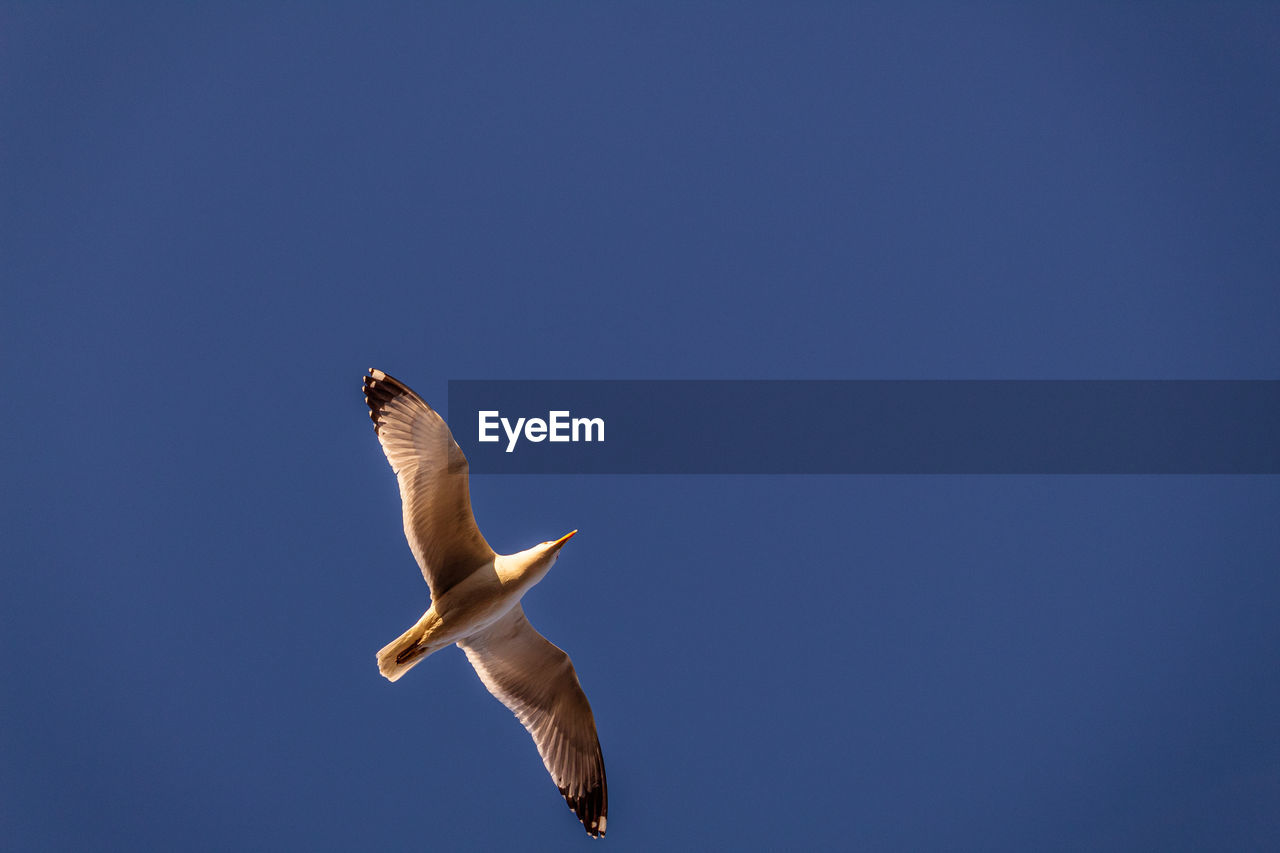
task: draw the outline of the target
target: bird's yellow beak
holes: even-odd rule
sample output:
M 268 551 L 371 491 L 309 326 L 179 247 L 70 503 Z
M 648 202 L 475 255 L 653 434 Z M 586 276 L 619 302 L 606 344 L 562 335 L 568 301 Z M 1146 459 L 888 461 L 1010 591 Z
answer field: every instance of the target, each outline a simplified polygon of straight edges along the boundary
M 575 529 L 560 538 L 553 543 L 553 548 L 560 548 L 579 531 Z

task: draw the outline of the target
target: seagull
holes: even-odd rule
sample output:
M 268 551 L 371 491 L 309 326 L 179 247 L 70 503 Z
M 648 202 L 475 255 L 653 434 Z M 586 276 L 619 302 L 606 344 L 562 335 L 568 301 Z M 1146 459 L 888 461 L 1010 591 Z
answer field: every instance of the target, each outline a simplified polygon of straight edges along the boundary
M 470 504 L 467 461 L 441 416 L 405 385 L 380 370 L 370 369 L 363 380 L 364 392 L 379 441 L 397 477 L 402 502 L 404 533 L 429 587 L 431 606 L 415 625 L 377 653 L 379 672 L 393 683 L 429 655 L 452 644 L 460 646 L 488 691 L 512 711 L 531 735 L 550 777 L 592 838 L 606 835 L 607 789 L 603 759 L 592 711 L 568 655 L 541 635 L 526 618 L 520 599 L 552 568 L 562 548 L 578 531 L 512 555 L 496 555 L 479 531 Z

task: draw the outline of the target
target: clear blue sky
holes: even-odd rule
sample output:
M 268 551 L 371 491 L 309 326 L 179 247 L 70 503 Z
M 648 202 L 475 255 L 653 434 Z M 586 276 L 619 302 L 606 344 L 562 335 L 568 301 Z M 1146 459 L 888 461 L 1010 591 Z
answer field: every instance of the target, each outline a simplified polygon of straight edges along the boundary
M 426 609 L 426 590 L 400 531 L 398 493 L 361 401 L 360 374 L 376 365 L 443 407 L 448 378 L 1280 378 L 1280 7 L 1274 4 L 769 4 L 478 6 L 5 4 L 0 9 L 0 354 L 5 371 L 0 718 L 0 843 L 9 849 L 563 849 L 599 842 L 611 849 L 1256 849 L 1280 835 L 1280 477 L 872 477 L 482 476 L 472 484 L 476 515 L 491 544 L 507 552 L 580 528 L 550 576 L 525 599 L 531 621 L 572 655 L 597 717 L 610 780 L 609 838 L 590 843 L 548 780 L 529 738 L 452 649 L 391 686 L 378 675 L 373 655 Z

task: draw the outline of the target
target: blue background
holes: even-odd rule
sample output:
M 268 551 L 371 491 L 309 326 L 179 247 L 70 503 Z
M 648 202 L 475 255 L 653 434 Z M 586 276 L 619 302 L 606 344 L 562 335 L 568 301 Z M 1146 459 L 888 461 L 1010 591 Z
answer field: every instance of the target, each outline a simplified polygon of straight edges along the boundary
M 430 6 L 4 4 L 0 9 L 0 356 L 4 365 L 0 841 L 9 849 L 561 849 L 589 843 L 547 778 L 528 736 L 451 649 L 392 686 L 377 674 L 373 654 L 421 615 L 428 597 L 400 530 L 398 494 L 358 390 L 364 368 L 384 368 L 442 407 L 448 378 L 1280 379 L 1280 8 L 1274 4 L 931 4 Z M 1274 477 L 1114 476 L 492 476 L 473 481 L 475 514 L 493 547 L 505 553 L 581 528 L 555 569 L 525 600 L 532 622 L 572 655 L 597 717 L 610 780 L 609 848 L 1154 849 L 1260 848 L 1280 835 L 1280 480 Z

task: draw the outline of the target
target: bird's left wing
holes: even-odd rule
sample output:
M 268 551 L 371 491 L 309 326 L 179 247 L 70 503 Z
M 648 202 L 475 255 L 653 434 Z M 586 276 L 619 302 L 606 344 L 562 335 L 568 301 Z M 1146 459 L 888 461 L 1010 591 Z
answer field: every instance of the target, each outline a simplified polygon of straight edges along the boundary
M 364 380 L 365 395 L 379 441 L 397 477 L 402 500 L 405 535 L 427 581 L 433 598 L 437 598 L 496 556 L 477 527 L 470 504 L 467 461 L 440 415 L 404 384 L 380 370 L 370 369 Z
M 593 838 L 605 835 L 608 798 L 603 760 L 592 711 L 567 654 L 551 643 L 530 625 L 519 603 L 508 614 L 484 630 L 459 643 L 488 690 L 515 714 L 535 741 L 545 767 L 569 805 Z

